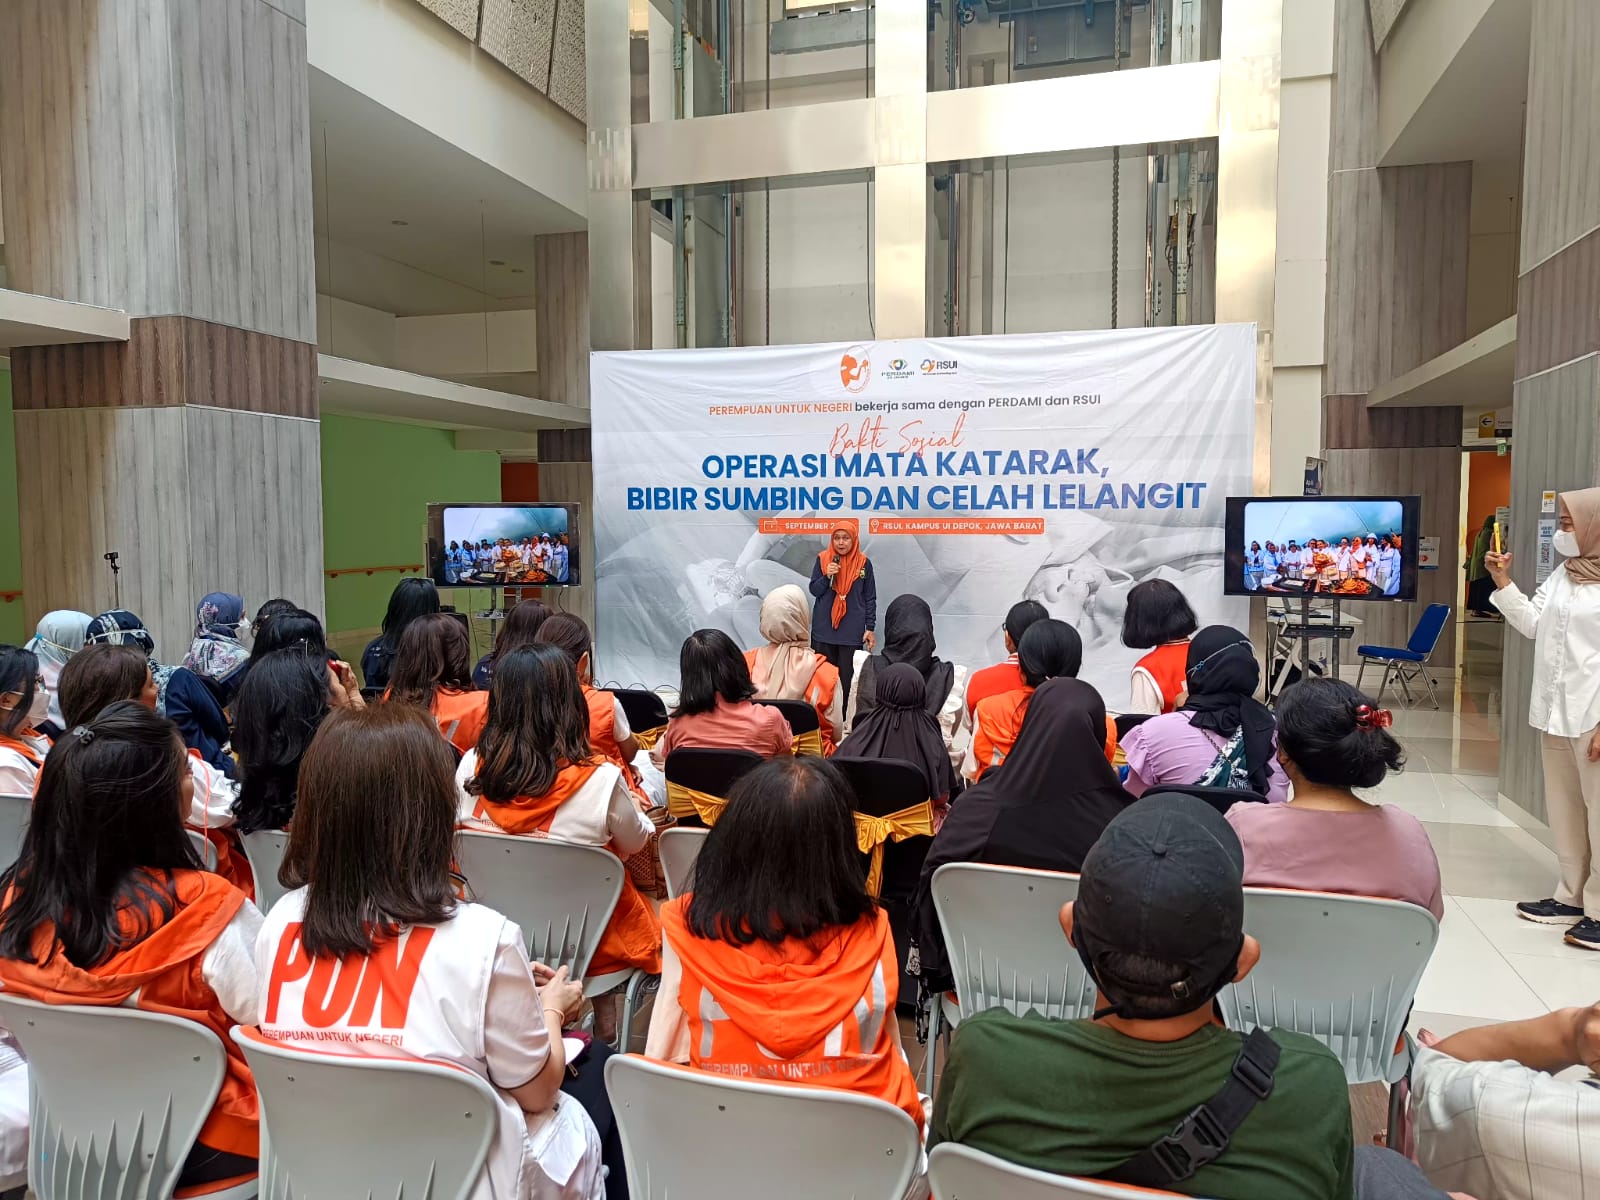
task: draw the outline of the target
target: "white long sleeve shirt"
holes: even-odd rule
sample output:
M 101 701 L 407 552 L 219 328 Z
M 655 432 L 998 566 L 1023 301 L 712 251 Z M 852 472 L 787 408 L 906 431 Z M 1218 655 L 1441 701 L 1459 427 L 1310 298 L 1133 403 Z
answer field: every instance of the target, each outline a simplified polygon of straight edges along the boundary
M 1553 572 L 1530 599 L 1513 583 L 1493 593 L 1493 603 L 1514 630 L 1535 640 L 1535 662 L 1528 717 L 1530 726 L 1556 736 L 1577 738 L 1600 726 L 1600 584 L 1574 584 L 1563 564 Z

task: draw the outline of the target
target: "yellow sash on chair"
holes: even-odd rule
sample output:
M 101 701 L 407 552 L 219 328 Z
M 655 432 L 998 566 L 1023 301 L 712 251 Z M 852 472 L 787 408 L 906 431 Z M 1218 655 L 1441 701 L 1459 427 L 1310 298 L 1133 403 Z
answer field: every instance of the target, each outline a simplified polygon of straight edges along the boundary
M 931 801 L 925 801 L 881 817 L 860 812 L 853 813 L 859 851 L 871 854 L 867 886 L 870 895 L 877 897 L 881 889 L 884 846 L 890 840 L 897 842 L 916 836 L 931 836 L 935 833 Z
M 647 730 L 634 730 L 633 735 L 640 747 L 646 750 L 652 750 L 665 732 L 667 726 L 663 725 Z
M 820 729 L 815 729 L 794 735 L 792 748 L 794 756 L 812 756 L 819 757 L 823 756 L 823 745 Z
M 675 817 L 697 816 L 708 827 L 713 826 L 728 803 L 726 799 L 667 780 L 667 805 L 669 813 Z

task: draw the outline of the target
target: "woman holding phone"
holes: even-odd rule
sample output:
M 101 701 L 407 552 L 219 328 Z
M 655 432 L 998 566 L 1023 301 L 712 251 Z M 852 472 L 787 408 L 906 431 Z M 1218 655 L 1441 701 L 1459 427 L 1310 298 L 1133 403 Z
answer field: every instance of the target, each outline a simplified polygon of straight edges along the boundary
M 1565 942 L 1581 948 L 1600 951 L 1600 487 L 1561 493 L 1559 527 L 1552 544 L 1564 559 L 1529 599 L 1510 578 L 1511 554 L 1492 550 L 1485 555 L 1485 564 L 1497 587 L 1491 599 L 1513 629 L 1535 640 L 1535 664 L 1528 722 L 1541 732 L 1546 808 L 1561 874 L 1554 897 L 1517 904 L 1518 915 L 1536 923 L 1568 925 Z

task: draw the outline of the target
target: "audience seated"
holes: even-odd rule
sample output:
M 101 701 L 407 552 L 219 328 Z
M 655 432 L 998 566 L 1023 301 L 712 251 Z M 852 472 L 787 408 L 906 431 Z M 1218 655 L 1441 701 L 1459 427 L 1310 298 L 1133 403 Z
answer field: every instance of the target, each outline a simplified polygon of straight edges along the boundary
M 665 940 L 661 986 L 653 1008 L 645 1054 L 717 1073 L 770 1082 L 798 1081 L 872 1096 L 900 1107 L 924 1129 L 926 1116 L 902 1048 L 895 1014 L 899 975 L 887 913 L 876 906 L 865 890 L 852 817 L 852 798 L 843 777 L 823 759 L 803 757 L 766 763 L 740 779 L 696 860 L 693 892 L 668 902 L 661 911 Z
M 937 658 L 931 608 L 921 597 L 907 594 L 892 600 L 885 613 L 883 637 L 878 657 L 864 650 L 856 652 L 846 728 L 846 735 L 876 705 L 879 671 L 896 664 L 909 664 L 925 679 L 925 707 L 937 723 L 940 735 L 953 764 L 959 765 L 963 751 L 957 748 L 957 736 L 963 725 L 967 669 Z
M 125 610 L 112 610 L 92 619 L 86 633 L 86 644 L 130 644 L 141 648 L 148 657 L 157 690 L 156 713 L 169 719 L 177 726 L 186 746 L 199 752 L 205 761 L 233 779 L 236 765 L 227 750 L 230 734 L 226 718 L 209 687 L 187 668 L 162 665 L 156 658 L 154 639 L 138 616 Z
M 1439 1041 L 1424 1030 L 1418 1037 L 1422 1044 L 1411 1072 L 1411 1101 L 1419 1163 L 1437 1187 L 1467 1191 L 1486 1200 L 1541 1200 L 1583 1196 L 1597 1179 L 1595 1149 L 1600 1143 L 1600 1094 L 1591 1077 L 1600 1073 L 1600 1004 L 1559 1010 L 1533 1019 L 1470 1028 Z M 1571 1069 L 1590 1072 L 1591 1079 L 1553 1077 Z
M 1037 600 L 1025 600 L 1013 605 L 1008 612 L 1003 627 L 1004 642 L 1008 658 L 1003 662 L 973 671 L 966 688 L 965 699 L 966 720 L 969 726 L 974 723 L 977 704 L 989 697 L 1014 691 L 1025 686 L 1018 660 L 1018 647 L 1029 626 L 1048 617 L 1048 610 Z
M 1260 669 L 1247 635 L 1226 625 L 1209 626 L 1186 644 L 1187 663 L 1179 708 L 1139 724 L 1122 738 L 1122 747 L 1130 770 L 1124 786 L 1136 797 L 1158 784 L 1199 785 L 1248 790 L 1268 800 L 1280 802 L 1287 798 L 1288 780 L 1277 760 L 1276 734 L 1272 712 L 1252 697 L 1260 683 Z
M 436 613 L 415 619 L 407 625 L 394 658 L 385 702 L 417 705 L 432 712 L 442 736 L 463 753 L 476 745 L 486 718 L 488 694 L 472 690 L 468 634 L 462 622 L 450 614 Z
M 291 604 L 285 609 L 277 610 L 262 622 L 251 650 L 250 666 L 267 655 L 281 649 L 294 648 L 325 658 L 331 658 L 323 625 L 314 614 Z
M 640 809 L 619 768 L 592 748 L 587 726 L 589 712 L 567 653 L 556 645 L 540 644 L 508 654 L 498 667 L 489 697 L 488 721 L 475 748 L 465 754 L 456 772 L 460 826 L 607 847 L 623 859 L 643 849 L 656 828 Z M 626 872 L 622 892 L 588 970 L 595 976 L 636 968 L 659 973 L 661 940 L 659 920 Z M 607 1042 L 615 1027 L 615 1013 L 607 1006 L 598 1009 L 597 1030 Z
M 952 987 L 944 945 L 931 894 L 932 874 L 945 863 L 971 862 L 1076 872 L 1103 829 L 1130 801 L 1102 750 L 1106 716 L 1103 700 L 1091 685 L 1075 679 L 1061 678 L 1045 681 L 1034 692 L 1015 745 L 1005 764 L 965 791 L 950 812 L 926 855 L 909 925 L 919 965 L 910 970 L 926 980 L 931 991 Z M 1040 627 L 1036 624 L 1025 636 L 1026 643 Z
M 456 807 L 452 757 L 425 715 L 412 705 L 390 704 L 333 713 L 305 755 L 295 820 L 283 864 L 283 880 L 295 889 L 274 905 L 256 946 L 261 982 L 256 996 L 264 1036 L 324 1053 L 396 1054 L 447 1063 L 483 1078 L 498 1091 L 498 1129 L 472 1200 L 529 1196 L 542 1200 L 599 1200 L 604 1195 L 600 1147 L 594 1125 L 579 1103 L 563 1103 L 559 1090 L 568 1067 L 561 1028 L 576 1018 L 583 996 L 578 983 L 529 963 L 522 931 L 493 909 L 456 900 L 451 873 Z M 382 975 L 382 1003 L 361 1003 L 356 983 Z
M 220 1094 L 179 1179 L 180 1188 L 254 1175 L 258 1152 L 258 1105 L 251 1072 L 227 1032 L 232 1025 L 256 1022 L 258 990 L 254 951 L 262 917 L 240 891 L 218 875 L 203 870 L 182 822 L 193 785 L 184 746 L 174 726 L 136 701 L 120 701 L 66 732 L 45 763 L 20 859 L 0 880 L 6 906 L 0 914 L 0 986 L 17 995 L 49 1003 L 129 1006 L 186 1018 L 212 1030 L 227 1053 Z
M 472 681 L 477 689 L 487 691 L 490 687 L 495 663 L 501 657 L 510 652 L 533 644 L 541 627 L 552 611 L 539 600 L 522 600 L 511 609 L 501 624 L 492 649 L 480 659 L 473 672 Z
M 251 624 L 252 646 L 261 638 L 264 628 L 274 617 L 287 613 L 299 611 L 299 606 L 292 601 L 284 598 L 274 598 L 265 602 L 259 607 Z
M 1047 618 L 1031 624 L 1019 645 L 1018 661 L 1024 683 L 1020 688 L 984 699 L 976 708 L 973 737 L 962 768 L 963 777 L 976 782 L 986 771 L 1004 762 L 1012 747 L 1035 689 L 1046 680 L 1061 677 L 1075 678 L 1082 662 L 1082 641 L 1076 630 L 1062 621 Z M 1102 749 L 1108 761 L 1115 756 L 1117 741 L 1115 723 L 1108 715 L 1104 722 Z
M 754 704 L 755 688 L 743 655 L 727 634 L 717 629 L 700 629 L 688 636 L 680 652 L 680 685 L 678 706 L 672 710 L 666 730 L 652 750 L 652 759 L 661 765 L 672 750 L 685 748 L 746 749 L 767 757 L 793 754 L 793 735 L 786 718 L 774 706 Z
M 58 681 L 61 671 L 73 655 L 83 648 L 88 626 L 92 618 L 88 614 L 73 610 L 57 610 L 48 613 L 39 620 L 34 637 L 25 645 L 38 659 L 38 672 L 50 694 L 48 716 L 40 731 L 52 739 L 59 735 L 64 726 L 57 698 Z
M 839 670 L 811 646 L 811 614 L 804 590 L 792 584 L 778 587 L 765 595 L 759 613 L 759 631 L 768 643 L 745 652 L 744 656 L 757 699 L 806 701 L 817 713 L 824 757 L 833 754 L 843 734 L 843 699 Z
M 1354 1148 L 1345 1074 L 1333 1053 L 1309 1036 L 1273 1030 L 1247 1038 L 1220 1025 L 1212 1000 L 1226 985 L 1250 974 L 1261 948 L 1243 929 L 1243 854 L 1228 824 L 1207 803 L 1170 793 L 1139 801 L 1111 822 L 1084 860 L 1078 901 L 1062 907 L 1060 925 L 1097 985 L 1096 1019 L 1064 1021 L 994 1009 L 965 1018 L 955 1032 L 934 1112 L 930 1144 L 958 1142 L 1027 1167 L 1225 1200 L 1366 1200 L 1439 1197 L 1410 1162 L 1377 1146 Z M 1221 1153 L 1189 1173 L 1167 1169 L 1149 1150 L 1219 1097 L 1245 1056 L 1273 1080 L 1267 1096 L 1230 1085 L 1249 1104 Z
M 248 665 L 250 650 L 242 642 L 242 633 L 247 622 L 243 598 L 233 593 L 215 592 L 206 594 L 197 604 L 195 635 L 182 664 L 209 686 L 219 704 L 225 709 L 231 704 Z
M 1149 650 L 1132 669 L 1130 700 L 1126 711 L 1130 714 L 1160 714 L 1173 712 L 1180 704 L 1185 688 L 1189 640 L 1198 628 L 1195 613 L 1178 587 L 1165 579 L 1152 579 L 1135 585 L 1128 593 L 1121 639 L 1130 648 Z
M 904 760 L 920 768 L 934 812 L 935 829 L 941 826 L 958 783 L 938 721 L 928 710 L 924 678 L 911 663 L 901 662 L 886 667 L 874 678 L 875 704 L 863 713 L 837 752 L 842 757 Z M 894 628 L 894 607 L 891 603 L 887 623 L 890 630 Z
M 645 808 L 658 807 L 665 804 L 665 780 L 654 767 L 634 736 L 621 703 L 612 692 L 596 688 L 592 680 L 592 640 L 587 625 L 576 615 L 564 612 L 555 614 L 542 624 L 535 638 L 537 644 L 555 645 L 564 650 L 573 664 L 588 714 L 589 741 L 595 752 L 620 769 L 627 785 Z M 641 769 L 639 761 L 650 770 Z
M 1293 787 L 1293 799 L 1286 805 L 1234 805 L 1226 814 L 1244 846 L 1246 884 L 1404 900 L 1430 910 L 1436 918 L 1443 916 L 1440 868 L 1425 828 L 1414 816 L 1398 808 L 1364 801 L 1350 789 L 1375 787 L 1405 762 L 1401 746 L 1389 733 L 1390 714 L 1349 684 L 1329 678 L 1311 678 L 1289 687 L 1277 701 L 1278 752 Z
M 409 577 L 400 580 L 392 591 L 381 627 L 381 633 L 364 650 L 360 664 L 365 687 L 384 690 L 389 687 L 396 657 L 399 653 L 402 636 L 411 623 L 418 619 L 442 611 L 435 584 L 429 578 Z
M 32 795 L 39 773 L 51 746 L 51 740 L 38 728 L 46 722 L 51 695 L 44 683 L 38 660 L 32 651 L 13 646 L 0 646 L 0 794 Z
M 235 812 L 240 833 L 287 829 L 295 813 L 297 780 L 303 756 L 328 713 L 336 708 L 361 708 L 365 705 L 348 663 L 332 664 L 312 647 L 293 645 L 264 656 L 249 671 L 235 703 L 234 747 L 238 755 L 240 784 Z

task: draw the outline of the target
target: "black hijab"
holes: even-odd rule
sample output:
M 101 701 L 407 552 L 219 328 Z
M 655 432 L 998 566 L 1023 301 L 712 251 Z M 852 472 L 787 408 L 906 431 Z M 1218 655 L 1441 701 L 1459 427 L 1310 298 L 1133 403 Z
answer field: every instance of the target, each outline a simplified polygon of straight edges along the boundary
M 970 862 L 1076 872 L 1105 827 L 1131 800 L 1105 756 L 1105 704 L 1092 685 L 1074 678 L 1060 677 L 1045 681 L 1032 694 L 1015 745 L 1003 763 L 989 769 L 952 807 L 926 858 L 913 905 L 910 928 L 919 953 L 919 971 L 932 987 L 950 987 L 948 964 L 931 893 L 931 878 L 939 866 L 953 862 Z
M 900 759 L 916 765 L 926 778 L 930 800 L 949 796 L 955 788 L 955 774 L 937 721 L 925 708 L 926 685 L 923 678 L 909 663 L 898 663 L 885 668 L 876 678 L 876 705 L 857 720 L 849 736 L 838 746 L 836 756 L 867 759 Z
M 936 716 L 941 710 L 953 686 L 954 666 L 937 658 L 931 610 L 926 601 L 915 595 L 906 594 L 897 597 L 890 603 L 885 613 L 883 658 L 888 665 L 904 663 L 914 668 L 926 683 L 925 709 Z M 882 684 L 880 679 L 877 686 L 880 697 Z
M 1262 796 L 1267 795 L 1274 752 L 1275 720 L 1270 710 L 1252 697 L 1260 681 L 1260 669 L 1249 639 L 1241 632 L 1225 625 L 1213 625 L 1199 631 L 1189 645 L 1186 669 L 1188 698 L 1178 711 L 1190 713 L 1190 724 L 1228 739 L 1243 727 L 1243 747 L 1250 788 Z

